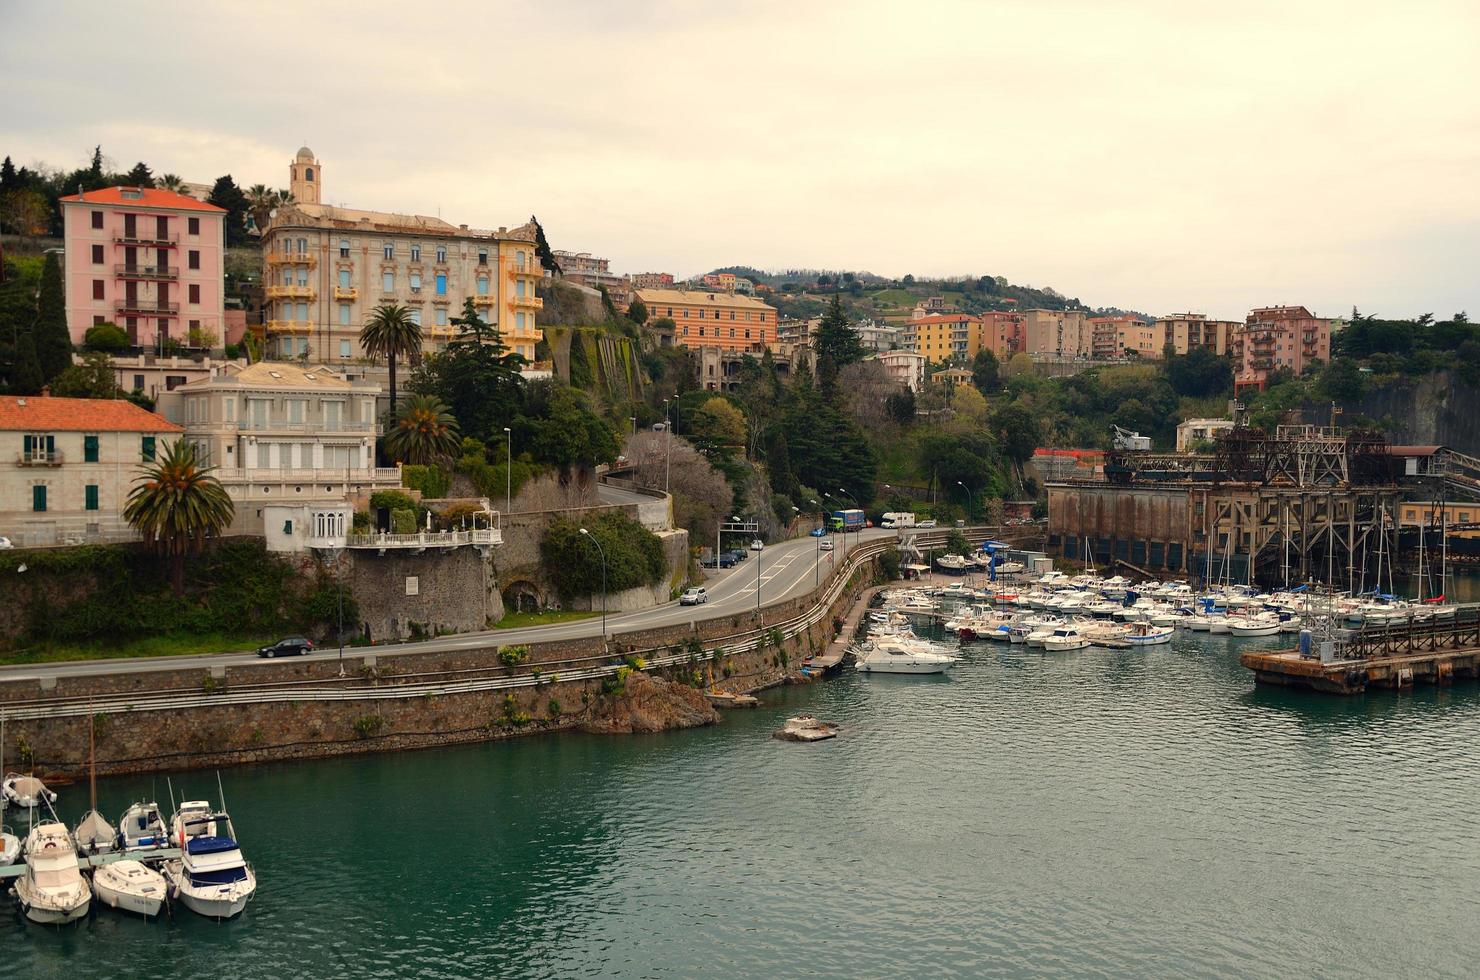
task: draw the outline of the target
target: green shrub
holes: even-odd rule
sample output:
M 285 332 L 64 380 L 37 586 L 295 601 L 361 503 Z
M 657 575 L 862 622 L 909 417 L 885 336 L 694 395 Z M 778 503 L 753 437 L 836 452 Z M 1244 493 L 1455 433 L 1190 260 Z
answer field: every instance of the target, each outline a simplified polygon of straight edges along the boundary
M 357 532 L 365 532 L 369 530 L 371 526 L 371 521 L 370 514 L 365 511 L 356 511 L 353 515 L 353 530 Z
M 619 512 L 607 512 L 594 516 L 585 524 L 591 535 L 580 534 L 581 523 L 567 518 L 556 518 L 546 529 L 541 541 L 541 553 L 557 591 L 563 599 L 600 594 L 603 583 L 603 552 L 605 560 L 605 583 L 608 594 L 638 587 L 658 585 L 666 576 L 667 562 L 661 540 L 638 522 Z M 601 550 L 590 539 L 594 536 Z
M 87 329 L 84 335 L 84 346 L 87 350 L 114 353 L 126 350 L 130 345 L 127 332 L 112 322 L 103 322 Z
M 526 644 L 513 646 L 501 647 L 498 654 L 500 662 L 505 666 L 511 667 L 526 662 L 529 657 L 529 648 Z
M 390 514 L 391 522 L 391 532 L 397 534 L 415 534 L 418 530 L 416 513 L 415 509 L 393 509 Z
M 386 720 L 378 714 L 360 716 L 355 719 L 352 726 L 356 739 L 367 739 L 374 736 L 380 732 L 384 726 Z
M 402 466 L 402 486 L 420 491 L 424 499 L 439 499 L 446 497 L 450 484 L 450 474 L 440 466 L 430 465 L 409 464 Z
M 382 490 L 371 494 L 370 505 L 373 510 L 387 509 L 392 511 L 399 510 L 410 510 L 414 512 L 417 506 L 415 501 L 408 495 L 398 490 Z
M 559 701 L 552 697 L 547 704 L 547 713 L 552 718 L 558 718 L 561 713 L 561 706 Z
M 513 694 L 506 694 L 503 703 L 503 717 L 506 724 L 513 726 L 522 726 L 528 724 L 531 720 L 531 716 L 520 708 L 517 700 Z

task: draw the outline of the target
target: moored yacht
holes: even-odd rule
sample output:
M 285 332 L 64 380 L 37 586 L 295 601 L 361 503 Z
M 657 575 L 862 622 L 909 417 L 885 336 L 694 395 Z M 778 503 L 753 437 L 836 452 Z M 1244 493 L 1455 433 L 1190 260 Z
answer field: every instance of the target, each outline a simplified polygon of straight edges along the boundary
M 1090 645 L 1090 640 L 1074 623 L 1056 627 L 1044 641 L 1044 648 L 1049 651 L 1066 651 L 1082 649 Z
M 932 644 L 913 642 L 897 637 L 881 637 L 853 649 L 857 670 L 867 673 L 924 674 L 941 673 L 954 664 L 957 658 Z
M 29 920 L 43 924 L 62 924 L 72 922 L 86 915 L 91 901 L 91 890 L 81 874 L 75 844 L 65 825 L 57 822 L 37 824 L 28 835 L 26 846 L 26 871 L 17 878 L 11 890 Z
M 114 908 L 152 918 L 162 910 L 167 892 L 167 885 L 163 876 L 138 861 L 126 859 L 98 867 L 93 876 L 93 884 L 99 901 Z
M 183 802 L 171 823 L 171 837 L 182 850 L 181 859 L 165 863 L 164 872 L 172 896 L 177 897 L 186 907 L 203 916 L 220 919 L 233 917 L 243 911 L 255 892 L 256 883 L 254 873 L 245 860 L 236 841 L 229 815 L 225 812 L 213 810 L 207 801 Z

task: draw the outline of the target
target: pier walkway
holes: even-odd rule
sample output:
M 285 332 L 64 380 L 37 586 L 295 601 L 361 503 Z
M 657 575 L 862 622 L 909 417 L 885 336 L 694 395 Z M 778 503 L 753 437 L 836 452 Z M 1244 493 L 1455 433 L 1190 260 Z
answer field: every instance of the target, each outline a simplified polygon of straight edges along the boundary
M 1458 679 L 1480 679 L 1480 608 L 1472 606 L 1460 608 L 1452 621 L 1406 622 L 1367 626 L 1358 631 L 1343 631 L 1328 657 L 1302 656 L 1299 650 L 1249 651 L 1240 656 L 1241 665 L 1255 672 L 1257 683 L 1308 688 L 1325 693 L 1356 694 L 1371 688 L 1401 689 L 1420 683 L 1443 685 Z

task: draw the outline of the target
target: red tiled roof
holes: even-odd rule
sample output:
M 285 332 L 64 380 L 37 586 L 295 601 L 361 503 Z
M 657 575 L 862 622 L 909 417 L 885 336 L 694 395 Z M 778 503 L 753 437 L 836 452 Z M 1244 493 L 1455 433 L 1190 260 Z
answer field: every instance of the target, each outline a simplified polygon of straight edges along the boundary
M 183 432 L 182 428 L 126 400 L 83 399 L 42 396 L 6 396 L 0 399 L 0 431 L 26 431 L 31 432 L 64 431 Z
M 161 189 L 115 186 L 59 198 L 64 203 L 104 204 L 116 206 L 135 206 L 143 208 L 159 208 L 226 213 L 223 209 L 182 194 Z M 141 195 L 136 198 L 124 198 L 124 190 Z

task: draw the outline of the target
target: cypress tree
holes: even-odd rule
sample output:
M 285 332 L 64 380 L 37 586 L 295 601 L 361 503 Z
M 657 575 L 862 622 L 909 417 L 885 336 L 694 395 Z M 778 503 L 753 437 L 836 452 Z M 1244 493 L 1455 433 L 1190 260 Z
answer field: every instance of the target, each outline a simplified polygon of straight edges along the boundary
M 38 362 L 32 331 L 26 327 L 19 331 L 13 351 L 15 360 L 10 379 L 10 393 L 21 395 L 33 395 L 39 393 L 44 383 L 40 366 Z
M 72 346 L 66 320 L 64 291 L 60 263 L 56 252 L 49 252 L 46 257 L 41 277 L 37 319 L 33 337 L 34 349 L 44 383 L 48 382 L 71 365 Z

